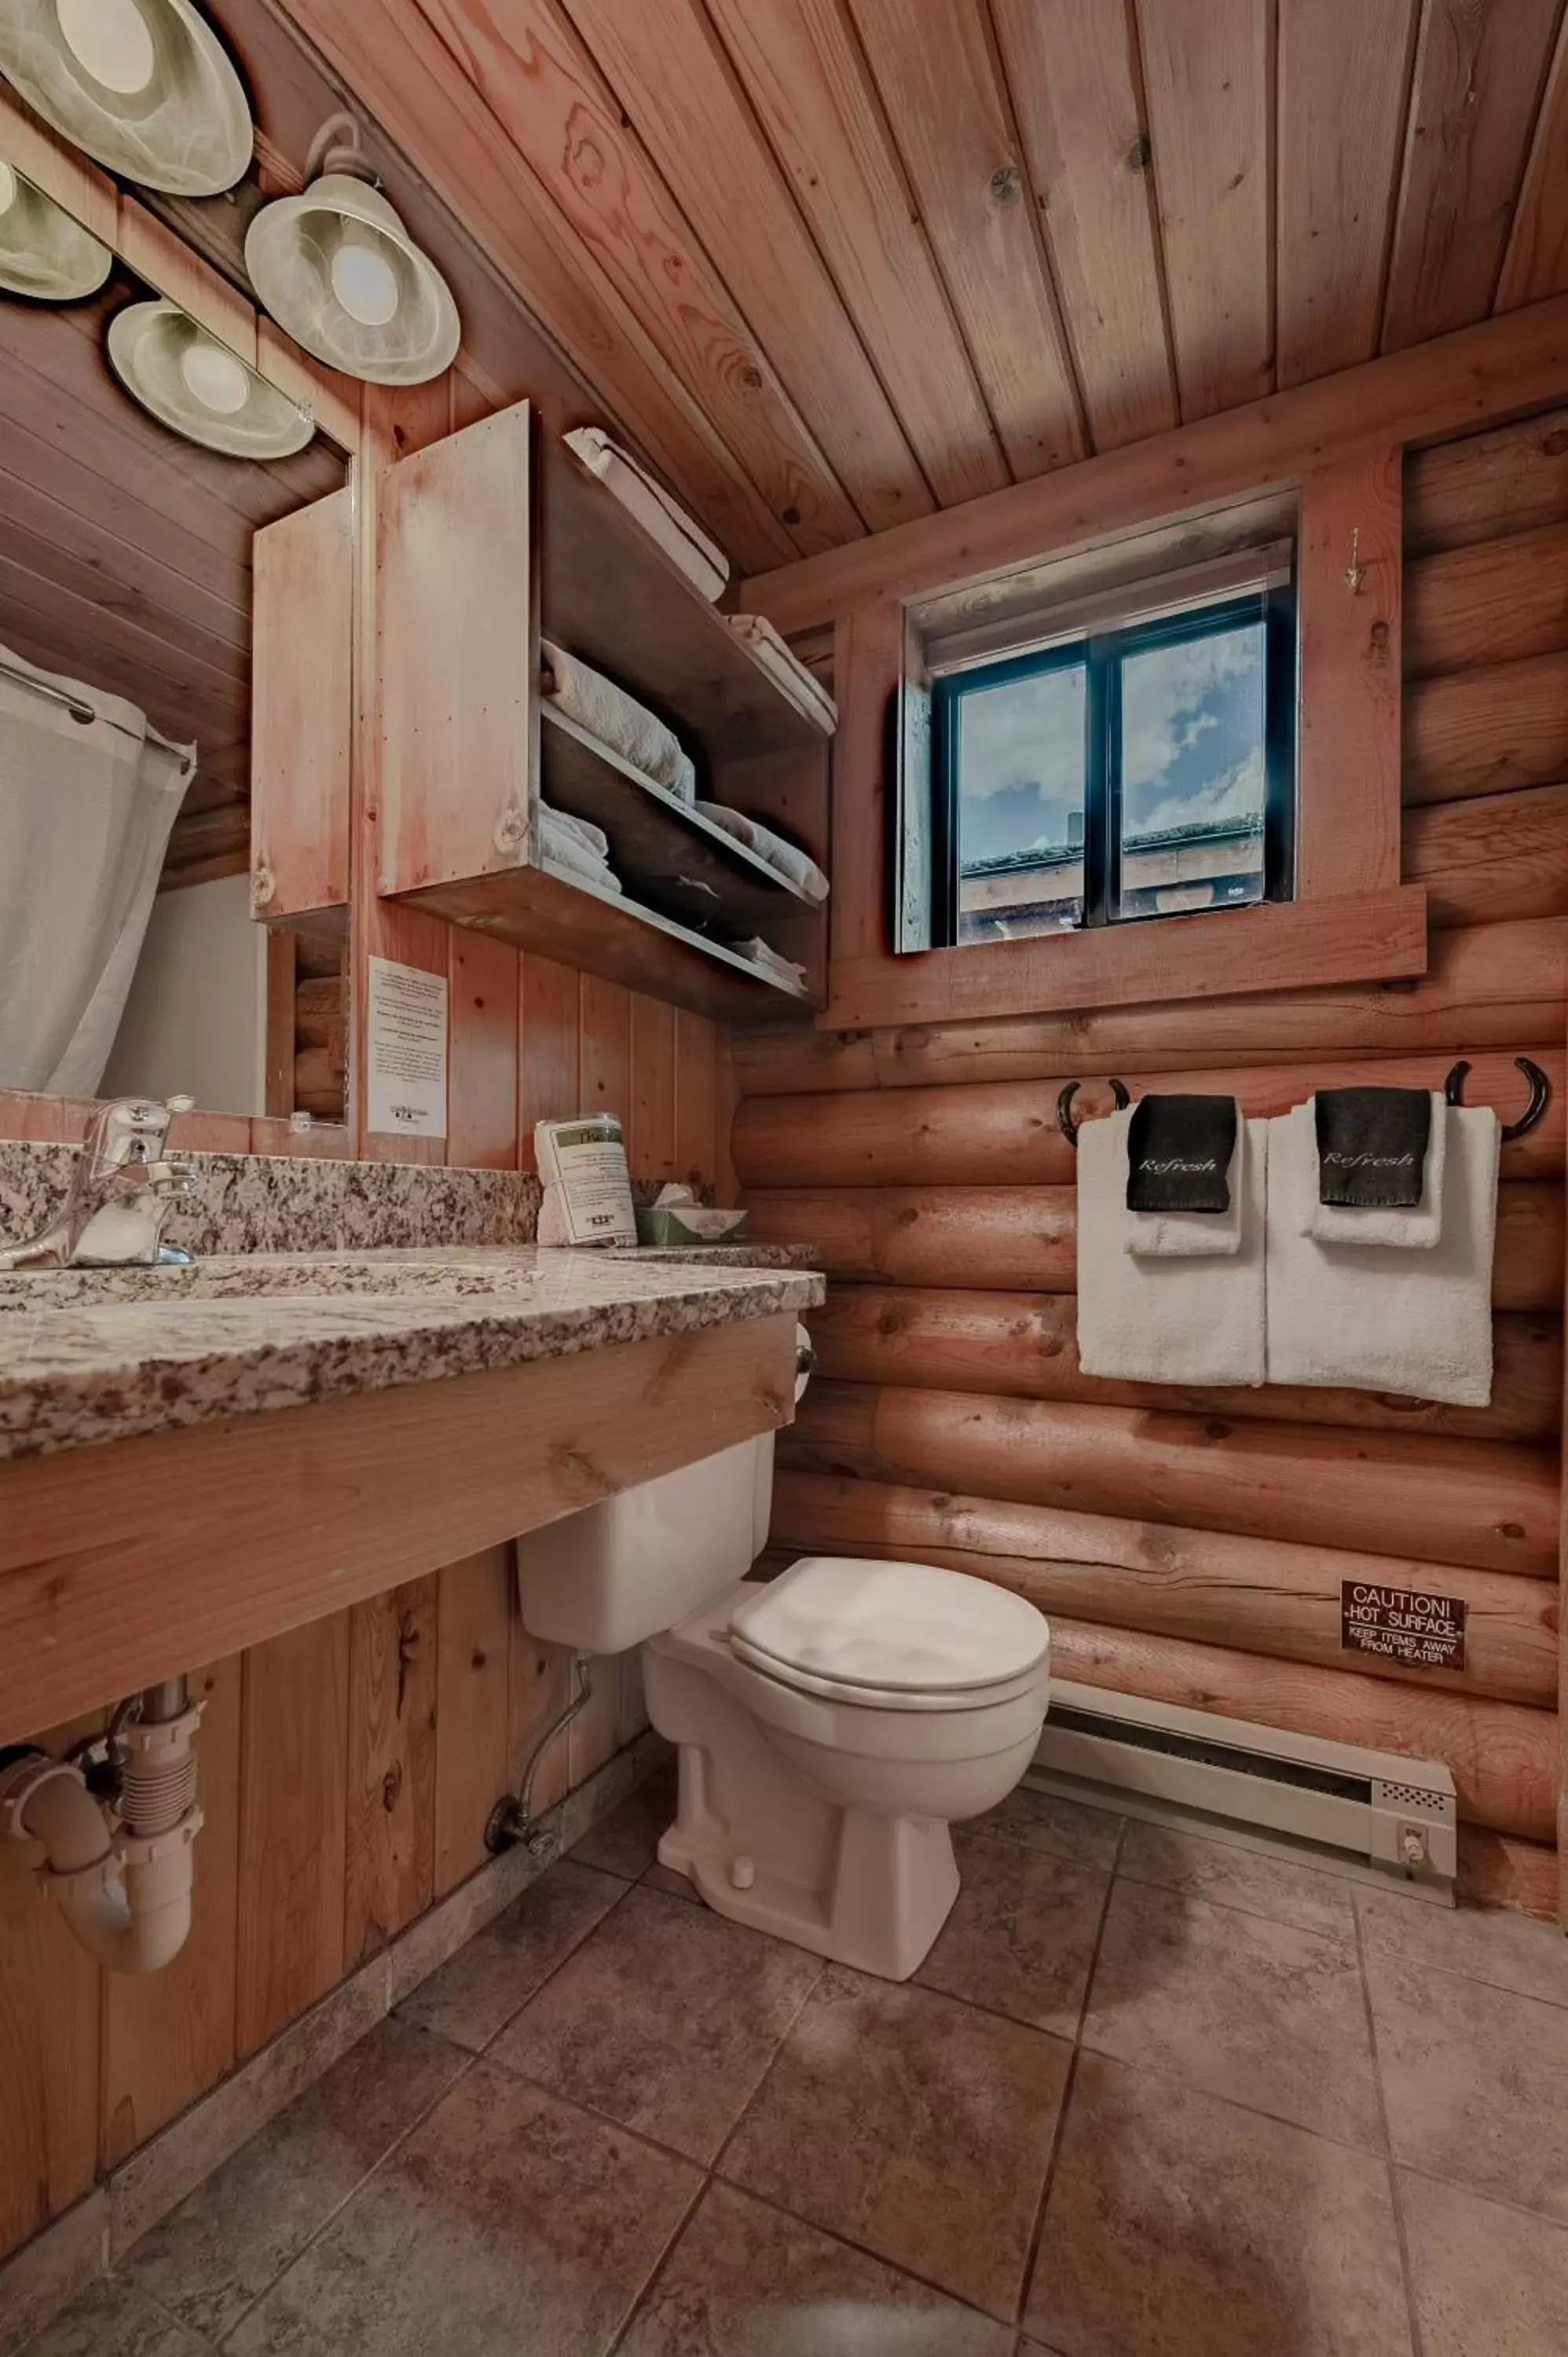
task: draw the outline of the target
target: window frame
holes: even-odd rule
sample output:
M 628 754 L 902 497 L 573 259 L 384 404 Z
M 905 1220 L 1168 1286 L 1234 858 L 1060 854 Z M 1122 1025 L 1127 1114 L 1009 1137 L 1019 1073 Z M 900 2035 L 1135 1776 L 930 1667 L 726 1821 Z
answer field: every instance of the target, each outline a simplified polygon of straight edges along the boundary
M 1020 652 L 939 673 L 931 681 L 931 808 L 932 848 L 930 948 L 983 946 L 960 941 L 959 726 L 965 696 L 999 685 L 1080 666 L 1085 671 L 1084 904 L 1081 924 L 1061 930 L 1063 935 L 1112 925 L 1139 924 L 1194 914 L 1224 914 L 1226 907 L 1118 915 L 1122 843 L 1121 664 L 1130 654 L 1218 634 L 1240 623 L 1262 621 L 1264 629 L 1264 714 L 1263 901 L 1290 901 L 1294 896 L 1297 721 L 1295 684 L 1296 598 L 1293 578 L 1104 629 L 1085 631 Z M 1051 931 L 1015 940 L 1053 938 Z

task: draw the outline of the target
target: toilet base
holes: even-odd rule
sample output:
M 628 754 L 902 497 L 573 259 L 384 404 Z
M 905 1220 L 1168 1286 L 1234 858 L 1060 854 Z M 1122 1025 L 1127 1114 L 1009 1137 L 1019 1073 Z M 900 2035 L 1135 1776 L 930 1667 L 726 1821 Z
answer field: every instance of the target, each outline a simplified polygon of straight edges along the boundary
M 821 1886 L 788 1878 L 749 1855 L 740 1830 L 714 1821 L 702 1806 L 687 1807 L 688 1760 L 693 1781 L 700 1791 L 709 1781 L 704 1753 L 683 1746 L 681 1756 L 682 1804 L 676 1823 L 658 1844 L 660 1862 L 689 1878 L 704 1902 L 720 1914 L 868 1974 L 897 1982 L 908 1979 L 925 1959 L 952 1906 L 961 1886 L 949 1828 L 943 1824 L 882 1817 L 851 1807 L 837 1808 L 831 1868 Z

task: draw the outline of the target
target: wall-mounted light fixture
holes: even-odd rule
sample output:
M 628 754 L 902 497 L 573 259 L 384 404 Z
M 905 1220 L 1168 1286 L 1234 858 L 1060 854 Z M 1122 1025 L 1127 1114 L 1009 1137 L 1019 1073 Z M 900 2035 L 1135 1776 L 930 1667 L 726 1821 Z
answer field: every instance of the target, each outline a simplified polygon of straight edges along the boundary
M 262 461 L 279 459 L 305 448 L 316 432 L 311 416 L 171 302 L 160 299 L 129 305 L 112 319 L 107 338 L 110 361 L 125 389 L 159 421 L 189 440 L 222 454 Z
M 246 237 L 246 263 L 257 295 L 268 313 L 304 350 L 336 369 L 364 381 L 409 384 L 435 379 L 452 364 L 461 341 L 456 305 L 440 272 L 412 239 L 393 207 L 375 185 L 352 118 L 339 115 L 325 125 L 310 150 L 304 193 L 269 203 L 255 216 Z
M 224 48 L 190 0 L 0 0 L 0 70 L 47 122 L 108 169 L 147 187 L 186 197 L 216 194 L 242 178 L 252 155 L 253 128 L 242 85 Z
M 113 266 L 113 253 L 44 192 L 0 159 L 0 290 L 47 302 L 70 302 L 87 298 L 105 284 Z

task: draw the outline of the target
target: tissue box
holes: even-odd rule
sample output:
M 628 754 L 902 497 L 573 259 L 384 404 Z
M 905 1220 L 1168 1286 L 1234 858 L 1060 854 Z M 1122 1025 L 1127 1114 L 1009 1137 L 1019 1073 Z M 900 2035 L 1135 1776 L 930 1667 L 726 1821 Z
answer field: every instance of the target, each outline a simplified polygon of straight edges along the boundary
M 637 1212 L 638 1242 L 645 1246 L 664 1247 L 737 1243 L 746 1237 L 749 1213 L 743 1210 L 714 1209 L 692 1203 L 658 1205 Z

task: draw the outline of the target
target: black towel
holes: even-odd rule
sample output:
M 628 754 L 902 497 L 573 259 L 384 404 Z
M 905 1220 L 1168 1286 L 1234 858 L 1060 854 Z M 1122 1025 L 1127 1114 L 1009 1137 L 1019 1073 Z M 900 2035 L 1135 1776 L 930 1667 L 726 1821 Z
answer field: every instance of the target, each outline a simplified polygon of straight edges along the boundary
M 1126 1208 L 1133 1212 L 1226 1212 L 1230 1201 L 1228 1174 L 1235 1149 L 1238 1116 L 1235 1099 L 1225 1096 L 1155 1094 L 1143 1097 L 1133 1109 L 1128 1133 L 1128 1176 Z
M 1431 1093 L 1422 1090 L 1385 1087 L 1356 1087 L 1317 1092 L 1315 1101 L 1320 1203 L 1354 1208 L 1415 1208 L 1421 1203 L 1431 1127 Z

